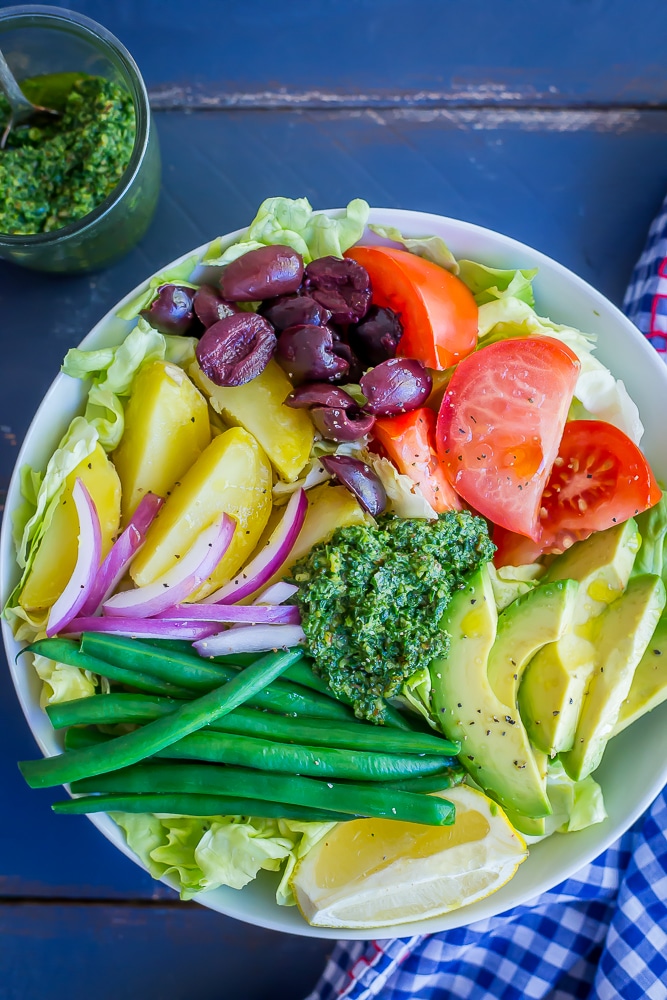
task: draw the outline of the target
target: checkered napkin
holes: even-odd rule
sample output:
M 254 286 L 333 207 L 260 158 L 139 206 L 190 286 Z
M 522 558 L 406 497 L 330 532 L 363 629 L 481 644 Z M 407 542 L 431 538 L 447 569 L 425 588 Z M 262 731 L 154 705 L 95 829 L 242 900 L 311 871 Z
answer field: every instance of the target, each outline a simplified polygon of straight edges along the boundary
M 582 871 L 532 902 L 494 918 L 439 934 L 364 942 L 338 942 L 315 990 L 306 1000 L 521 1000 L 528 998 L 543 1000 L 667 1000 L 667 790 L 663 791 L 648 812 L 613 846 Z M 667 362 L 667 199 L 650 229 L 646 247 L 635 268 L 624 302 L 624 310 Z

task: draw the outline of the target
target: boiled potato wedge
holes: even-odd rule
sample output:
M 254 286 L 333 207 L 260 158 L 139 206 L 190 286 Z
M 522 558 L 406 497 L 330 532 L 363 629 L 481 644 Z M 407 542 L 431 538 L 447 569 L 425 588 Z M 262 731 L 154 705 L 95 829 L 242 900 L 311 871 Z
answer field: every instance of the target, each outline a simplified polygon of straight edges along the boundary
M 293 387 L 276 360 L 272 360 L 260 375 L 243 385 L 235 387 L 220 387 L 211 382 L 196 363 L 190 367 L 190 375 L 195 383 L 209 399 L 212 407 L 228 424 L 242 426 L 256 437 L 282 480 L 289 482 L 295 481 L 309 459 L 314 437 L 314 428 L 309 416 L 304 410 L 295 410 L 283 404 Z
M 235 520 L 236 528 L 231 544 L 211 578 L 197 591 L 196 598 L 202 599 L 233 577 L 246 561 L 256 546 L 268 520 L 271 509 L 272 472 L 268 459 L 254 436 L 242 428 L 233 427 L 216 436 L 171 492 L 148 531 L 145 545 L 133 562 L 130 574 L 137 586 L 149 584 L 174 567 L 202 531 L 225 512 Z
M 51 522 L 41 542 L 31 569 L 19 599 L 20 606 L 29 611 L 50 608 L 63 591 L 74 569 L 77 557 L 79 524 L 72 493 L 76 479 L 80 478 L 87 489 L 99 515 L 102 535 L 102 557 L 107 554 L 119 529 L 121 500 L 121 486 L 117 472 L 101 446 L 97 444 L 93 452 L 69 474 Z
M 184 371 L 173 363 L 157 360 L 143 367 L 136 376 L 125 412 L 125 429 L 121 442 L 112 457 L 122 485 L 122 524 L 127 524 L 143 496 L 150 491 L 164 498 L 209 444 L 211 436 L 207 402 Z
M 361 507 L 356 499 L 346 487 L 326 484 L 307 491 L 308 508 L 303 526 L 294 546 L 286 563 L 272 578 L 267 585 L 274 583 L 285 577 L 293 564 L 307 554 L 314 545 L 328 540 L 336 529 L 356 524 L 371 523 L 372 519 Z M 284 512 L 284 508 L 277 508 L 272 516 L 259 546 L 260 550 Z

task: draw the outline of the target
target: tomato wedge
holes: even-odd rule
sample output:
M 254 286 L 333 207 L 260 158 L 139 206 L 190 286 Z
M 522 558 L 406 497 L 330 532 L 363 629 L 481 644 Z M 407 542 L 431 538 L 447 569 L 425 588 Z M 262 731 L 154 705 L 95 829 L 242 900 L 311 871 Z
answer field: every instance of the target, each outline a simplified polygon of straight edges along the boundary
M 577 357 L 569 348 L 554 338 L 536 337 L 501 341 L 482 348 L 457 365 L 443 399 L 437 424 L 437 448 L 454 489 L 476 510 L 495 524 L 537 540 L 540 532 L 539 515 L 542 494 L 556 456 L 580 367 Z
M 370 277 L 374 304 L 384 308 L 390 308 L 399 315 L 403 330 L 397 353 L 403 357 L 417 358 L 428 367 L 438 370 L 444 370 L 468 355 L 476 346 L 478 329 L 478 307 L 471 292 L 461 280 L 440 266 L 407 251 L 385 247 L 354 247 L 346 252 L 344 256 L 353 258 L 367 270 Z
M 435 442 L 436 416 L 428 407 L 424 407 L 396 416 L 376 419 L 372 433 L 400 472 L 406 475 L 418 485 L 426 499 L 437 512 L 462 509 L 461 501 L 450 485 L 446 472 L 436 453 Z
M 556 460 L 542 496 L 539 539 L 534 543 L 512 532 L 494 531 L 494 541 L 498 547 L 495 559 L 497 565 L 508 564 L 517 565 L 533 561 L 542 553 L 560 553 L 579 540 L 623 522 L 653 506 L 660 500 L 662 493 L 646 459 L 640 450 L 621 430 L 606 422 L 595 420 L 577 420 L 566 424 Z

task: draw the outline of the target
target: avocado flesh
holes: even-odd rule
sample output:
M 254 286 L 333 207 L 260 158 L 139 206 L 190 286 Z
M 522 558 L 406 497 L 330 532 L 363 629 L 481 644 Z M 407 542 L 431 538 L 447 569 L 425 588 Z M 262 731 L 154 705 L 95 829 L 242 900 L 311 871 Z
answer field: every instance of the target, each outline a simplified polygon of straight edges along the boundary
M 629 694 L 636 669 L 650 642 L 665 605 L 665 588 L 660 577 L 647 574 L 631 578 L 625 591 L 600 617 L 600 627 L 597 645 L 597 661 L 585 695 L 575 733 L 573 748 L 559 756 L 568 775 L 575 780 L 580 780 L 595 770 L 601 761 L 607 741 L 611 737 L 623 703 Z
M 615 736 L 639 718 L 667 700 L 667 616 L 662 616 L 652 637 L 636 669 L 628 695 L 621 707 L 611 735 Z
M 512 712 L 516 711 L 519 687 L 526 667 L 539 649 L 563 636 L 570 626 L 577 598 L 578 584 L 573 580 L 560 580 L 550 583 L 544 583 L 519 597 L 499 615 L 496 639 L 489 654 L 488 667 L 488 680 L 497 697 L 505 704 L 512 706 Z
M 624 523 L 594 534 L 556 558 L 550 567 L 544 581 L 571 579 L 579 581 L 579 594 L 574 612 L 572 632 L 541 650 L 528 666 L 519 693 L 519 707 L 532 743 L 551 756 L 571 749 L 584 694 L 595 666 L 596 621 L 611 603 L 619 597 L 627 585 L 640 543 L 636 521 L 630 519 Z
M 459 759 L 480 787 L 514 815 L 523 814 L 531 818 L 548 815 L 551 811 L 546 792 L 546 755 L 531 748 L 527 735 L 514 706 L 503 703 L 490 686 L 487 673 L 489 655 L 496 636 L 498 618 L 488 568 L 482 565 L 470 578 L 464 588 L 456 592 L 440 624 L 452 636 L 448 657 L 436 660 L 430 665 L 433 713 L 446 736 L 461 742 Z

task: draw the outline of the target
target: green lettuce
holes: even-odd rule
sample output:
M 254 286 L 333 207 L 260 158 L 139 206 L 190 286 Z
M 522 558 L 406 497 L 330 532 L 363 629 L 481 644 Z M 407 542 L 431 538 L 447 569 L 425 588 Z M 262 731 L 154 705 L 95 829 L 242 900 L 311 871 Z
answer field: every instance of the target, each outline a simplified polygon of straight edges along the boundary
M 443 239 L 437 236 L 405 237 L 397 228 L 374 225 L 369 225 L 369 229 L 383 238 L 402 245 L 405 249 L 446 269 L 455 274 L 459 274 L 459 264 Z
M 523 594 L 537 586 L 540 578 L 546 571 L 545 567 L 537 563 L 518 566 L 506 566 L 498 569 L 490 562 L 488 568 L 497 610 L 502 611 Z
M 533 307 L 535 301 L 532 283 L 538 269 L 500 269 L 491 267 L 468 260 L 459 260 L 459 276 L 472 292 L 478 305 L 482 305 L 506 297 L 514 297 Z
M 334 217 L 314 212 L 308 200 L 304 198 L 293 200 L 281 196 L 264 200 L 243 239 L 225 247 L 221 238 L 213 241 L 202 258 L 202 263 L 211 266 L 222 266 L 252 250 L 267 245 L 288 245 L 302 256 L 305 263 L 322 256 L 342 256 L 344 252 L 360 240 L 365 228 L 369 212 L 369 205 L 361 199 L 352 200 L 341 215 Z
M 92 378 L 92 384 L 89 391 L 84 418 L 96 430 L 100 442 L 106 451 L 113 451 L 119 443 L 124 430 L 124 409 L 122 398 L 129 396 L 134 379 L 141 366 L 155 360 L 168 360 L 185 368 L 195 360 L 195 339 L 161 334 L 140 316 L 136 325 L 119 346 L 88 351 L 74 348 L 67 352 L 62 368 L 63 373 L 79 379 Z
M 547 781 L 547 794 L 553 811 L 547 822 L 547 832 L 574 832 L 604 821 L 607 817 L 601 787 L 590 775 L 579 781 L 574 781 L 568 776 L 559 760 L 555 759 L 548 764 Z
M 598 419 L 614 424 L 636 443 L 640 441 L 643 429 L 637 406 L 630 397 L 622 381 L 616 380 L 612 374 L 593 354 L 596 340 L 595 336 L 538 316 L 528 303 L 514 296 L 506 296 L 481 305 L 479 311 L 479 347 L 501 340 L 525 336 L 548 336 L 560 340 L 574 352 L 580 360 L 581 366 L 575 390 L 575 398 L 569 414 L 570 419 Z
M 632 571 L 633 576 L 647 573 L 660 575 L 667 584 L 667 495 L 663 493 L 661 500 L 653 507 L 634 518 L 636 519 L 642 541 Z
M 175 881 L 184 900 L 203 892 L 225 885 L 240 890 L 256 877 L 260 870 L 278 871 L 284 866 L 283 874 L 276 892 L 277 902 L 282 905 L 295 905 L 288 882 L 297 862 L 334 825 L 329 823 L 308 823 L 278 819 L 268 819 L 233 816 L 196 817 L 144 814 L 114 813 L 112 817 L 124 831 L 128 845 L 155 878 L 169 877 Z
M 151 278 L 146 289 L 139 293 L 115 314 L 121 319 L 130 321 L 139 315 L 140 311 L 149 307 L 157 296 L 159 288 L 166 284 L 176 284 L 193 289 L 199 287 L 188 280 L 192 274 L 199 261 L 198 255 L 192 255 L 181 263 Z

